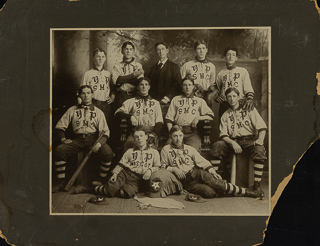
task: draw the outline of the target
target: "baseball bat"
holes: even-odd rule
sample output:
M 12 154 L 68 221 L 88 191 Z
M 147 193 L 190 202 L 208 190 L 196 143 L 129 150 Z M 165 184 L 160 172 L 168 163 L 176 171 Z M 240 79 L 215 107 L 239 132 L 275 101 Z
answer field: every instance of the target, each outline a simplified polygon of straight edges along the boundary
M 89 151 L 81 163 L 78 168 L 73 175 L 67 184 L 64 189 L 67 191 L 69 191 L 76 179 L 80 173 L 84 166 L 88 160 L 93 151 L 93 147 L 98 143 L 105 133 L 104 129 L 100 134 L 99 136 L 92 147 L 91 147 Z
M 237 155 L 233 154 L 232 159 L 231 174 L 231 183 L 234 184 L 235 184 L 236 180 L 236 156 Z

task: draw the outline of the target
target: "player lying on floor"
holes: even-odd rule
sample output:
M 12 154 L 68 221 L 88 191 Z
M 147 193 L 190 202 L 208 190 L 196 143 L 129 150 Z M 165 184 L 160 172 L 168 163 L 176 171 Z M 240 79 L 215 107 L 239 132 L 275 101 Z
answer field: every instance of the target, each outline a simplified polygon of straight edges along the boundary
M 210 152 L 212 160 L 212 163 L 217 171 L 222 157 L 224 157 L 234 153 L 238 154 L 244 152 L 249 154 L 254 163 L 254 184 L 253 189 L 263 193 L 260 187 L 261 177 L 263 172 L 264 162 L 267 158 L 265 154 L 266 152 L 264 145 L 264 140 L 267 128 L 265 123 L 255 108 L 251 111 L 244 110 L 239 101 L 239 91 L 235 88 L 230 87 L 226 90 L 225 94 L 230 108 L 222 115 L 220 126 L 220 138 L 221 140 L 214 143 Z
M 204 99 L 198 97 L 193 94 L 194 86 L 194 79 L 189 75 L 182 80 L 182 95 L 177 96 L 173 98 L 170 105 L 165 119 L 169 132 L 173 125 L 180 125 L 185 136 L 184 140 L 186 144 L 190 145 L 196 149 L 199 153 L 201 150 L 201 139 L 197 131 L 197 124 L 202 120 L 212 120 L 214 116 L 213 112 L 208 106 Z
M 144 126 L 144 129 L 148 131 L 149 141 L 153 138 L 152 147 L 157 149 L 157 140 L 163 126 L 163 119 L 160 104 L 157 100 L 154 99 L 149 96 L 150 85 L 151 83 L 150 79 L 145 77 L 143 78 L 139 78 L 137 84 L 137 96 L 133 98 L 126 100 L 119 109 L 116 110 L 115 115 L 118 118 L 126 118 L 129 124 L 135 127 L 140 126 Z M 131 148 L 135 147 L 135 142 L 131 133 L 127 139 L 123 147 L 125 151 Z
M 97 144 L 93 148 L 93 152 L 97 154 L 101 160 L 100 167 L 100 177 L 102 178 L 106 177 L 110 167 L 113 156 L 113 152 L 106 142 L 109 136 L 109 129 L 103 112 L 92 104 L 93 90 L 89 85 L 83 85 L 78 89 L 78 94 L 81 99 L 81 104 L 79 105 L 70 107 L 59 121 L 55 127 L 59 134 L 62 143 L 56 149 L 53 154 L 54 163 L 59 183 L 52 188 L 53 193 L 64 189 L 65 183 L 65 177 L 66 163 L 69 157 L 87 148 L 91 148 L 96 141 L 100 133 L 104 130 L 105 134 Z M 65 131 L 71 123 L 73 131 L 75 134 L 75 139 L 66 139 Z
M 76 193 L 88 192 L 109 197 L 119 196 L 125 198 L 131 198 L 138 193 L 139 189 L 143 187 L 147 189 L 149 186 L 149 180 L 152 173 L 159 169 L 161 165 L 158 151 L 152 148 L 148 147 L 147 142 L 148 136 L 143 128 L 144 127 L 137 127 L 133 134 L 134 140 L 137 146 L 128 150 L 127 150 L 119 162 L 119 163 L 112 171 L 112 175 L 108 182 L 104 185 L 91 188 L 86 188 L 78 189 Z
M 176 175 L 181 182 L 185 190 L 205 198 L 213 198 L 223 194 L 244 196 L 251 197 L 261 197 L 262 193 L 258 190 L 254 191 L 234 185 L 223 180 L 220 175 L 216 173 L 209 161 L 204 158 L 191 146 L 183 144 L 183 139 L 184 135 L 180 126 L 175 125 L 170 130 L 170 137 L 172 140 L 171 144 L 166 145 L 161 152 L 161 165 Z

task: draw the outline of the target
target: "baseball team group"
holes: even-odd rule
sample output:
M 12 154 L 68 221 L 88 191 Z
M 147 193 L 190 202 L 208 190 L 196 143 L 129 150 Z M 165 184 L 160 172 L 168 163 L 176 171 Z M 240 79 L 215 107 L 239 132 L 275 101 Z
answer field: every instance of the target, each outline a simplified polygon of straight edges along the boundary
M 183 189 L 188 192 L 204 198 L 212 198 L 220 196 L 244 196 L 258 198 L 264 198 L 264 193 L 260 185 L 265 162 L 267 158 L 263 142 L 268 128 L 254 105 L 254 92 L 248 71 L 244 68 L 237 66 L 238 52 L 237 47 L 227 47 L 224 52 L 226 67 L 216 74 L 215 65 L 207 60 L 207 43 L 201 40 L 194 43 L 195 58 L 187 62 L 181 67 L 168 59 L 169 47 L 165 42 L 155 43 L 155 50 L 159 61 L 152 66 L 149 73 L 145 74 L 142 66 L 135 58 L 135 45 L 129 41 L 124 42 L 121 47 L 123 58 L 122 62 L 115 63 L 111 72 L 104 69 L 106 58 L 105 50 L 98 48 L 93 51 L 93 68 L 84 74 L 77 93 L 78 103 L 67 110 L 55 126 L 56 131 L 61 142 L 53 152 L 53 163 L 57 181 L 52 188 L 52 193 L 64 190 L 66 183 L 66 169 L 68 160 L 71 156 L 91 147 L 99 160 L 100 176 L 98 172 L 92 184 L 75 189 L 77 193 L 90 193 L 105 197 L 115 197 L 132 198 L 140 191 L 150 195 L 159 193 L 163 187 L 165 192 L 160 193 L 162 197 Z M 254 186 L 247 188 L 238 186 L 222 179 L 219 170 L 221 160 L 243 152 L 254 162 Z M 219 105 L 219 140 L 211 145 L 209 161 L 201 155 L 201 136 L 198 131 L 198 124 L 202 121 L 212 121 L 215 116 L 211 108 L 215 105 Z M 130 130 L 120 152 L 115 150 L 114 144 L 120 137 L 120 123 L 125 118 Z M 74 135 L 72 139 L 67 136 L 66 130 L 71 125 Z M 167 182 L 178 187 L 175 191 L 164 187 Z M 163 148 L 159 149 L 159 138 L 166 140 Z M 161 177 L 156 181 L 151 177 Z

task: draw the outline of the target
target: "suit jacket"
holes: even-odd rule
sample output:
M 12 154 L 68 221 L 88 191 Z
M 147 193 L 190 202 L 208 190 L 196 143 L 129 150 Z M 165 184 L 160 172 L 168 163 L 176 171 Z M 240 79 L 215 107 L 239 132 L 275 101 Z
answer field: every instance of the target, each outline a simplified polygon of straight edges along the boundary
M 171 99 L 175 96 L 181 93 L 181 80 L 180 67 L 176 64 L 168 60 L 166 62 L 160 70 L 160 73 L 157 68 L 158 63 L 151 67 L 150 72 L 148 77 L 151 79 L 151 86 L 149 94 L 153 98 L 159 101 L 165 96 Z

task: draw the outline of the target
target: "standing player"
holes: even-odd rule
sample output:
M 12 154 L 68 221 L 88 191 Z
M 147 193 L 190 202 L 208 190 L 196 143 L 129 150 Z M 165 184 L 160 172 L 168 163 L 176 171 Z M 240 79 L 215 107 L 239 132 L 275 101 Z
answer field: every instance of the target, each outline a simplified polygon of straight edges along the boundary
M 95 106 L 102 110 L 105 115 L 107 122 L 110 127 L 111 124 L 111 116 L 112 118 L 111 106 L 110 104 L 114 101 L 115 97 L 114 93 L 111 90 L 111 76 L 110 72 L 104 69 L 104 64 L 106 60 L 106 53 L 102 48 L 98 48 L 93 51 L 93 55 L 94 67 L 90 70 L 85 73 L 82 79 L 81 85 L 89 85 L 93 90 L 93 97 L 92 101 Z
M 112 197 L 119 196 L 125 198 L 131 198 L 138 193 L 139 189 L 145 187 L 146 189 L 149 185 L 149 182 L 145 182 L 150 179 L 151 174 L 155 171 L 159 169 L 161 165 L 160 161 L 160 157 L 158 151 L 152 148 L 148 147 L 147 142 L 148 136 L 142 126 L 135 130 L 133 136 L 137 147 L 128 149 L 124 154 L 119 163 L 112 171 L 113 174 L 107 184 L 100 186 L 96 186 L 92 189 L 84 189 L 79 192 L 91 192 L 108 197 Z
M 234 185 L 223 180 L 220 175 L 216 173 L 216 172 L 209 162 L 198 153 L 193 147 L 183 144 L 183 137 L 184 135 L 180 126 L 173 126 L 170 131 L 170 137 L 172 140 L 171 144 L 165 145 L 161 152 L 161 165 L 174 174 L 182 183 L 185 190 L 199 195 L 206 198 L 212 198 L 216 197 L 220 194 L 239 195 L 251 197 L 261 197 L 262 193 L 258 190 L 254 191 Z
M 140 126 L 144 126 L 150 138 L 153 138 L 155 144 L 151 147 L 157 148 L 157 140 L 163 126 L 163 119 L 159 102 L 149 96 L 150 85 L 151 83 L 150 79 L 145 77 L 138 79 L 138 93 L 136 97 L 126 100 L 123 104 L 115 113 L 116 116 L 122 118 L 126 118 L 128 123 L 135 127 Z M 124 145 L 124 151 L 130 148 L 135 147 L 135 143 L 132 135 L 129 135 Z
M 243 109 L 251 111 L 254 107 L 253 101 L 254 93 L 248 71 L 245 68 L 236 66 L 236 62 L 238 59 L 238 52 L 237 48 L 233 47 L 227 47 L 224 52 L 226 63 L 226 68 L 222 70 L 218 73 L 216 81 L 215 86 L 218 92 L 218 96 L 216 99 L 217 102 L 220 103 L 219 112 L 219 120 L 223 114 L 228 108 L 228 106 L 225 93 L 228 88 L 232 87 L 236 88 L 239 92 L 239 99 L 245 99 L 245 103 Z
M 180 69 L 178 65 L 172 62 L 168 59 L 168 55 L 169 51 L 167 44 L 161 42 L 155 43 L 155 47 L 159 60 L 150 70 L 149 78 L 151 79 L 152 85 L 151 83 L 150 95 L 155 99 L 159 101 L 163 105 L 169 106 L 169 104 L 173 97 L 180 93 L 181 84 L 181 80 Z M 164 115 L 167 112 L 163 112 Z
M 86 148 L 92 147 L 99 135 L 104 129 L 105 134 L 97 144 L 93 148 L 93 152 L 99 156 L 101 161 L 100 166 L 100 177 L 105 178 L 110 167 L 113 156 L 113 152 L 106 143 L 110 132 L 103 112 L 92 104 L 93 91 L 91 87 L 87 85 L 84 85 L 79 88 L 78 93 L 82 102 L 80 105 L 70 107 L 58 122 L 55 128 L 57 129 L 62 143 L 56 149 L 53 156 L 54 158 L 54 163 L 59 184 L 52 189 L 53 193 L 63 189 L 65 182 L 65 171 L 68 158 Z M 73 131 L 75 134 L 75 139 L 66 139 L 65 132 L 71 123 Z
M 135 61 L 134 55 L 135 47 L 133 43 L 129 41 L 127 41 L 122 44 L 121 51 L 123 55 L 123 61 L 115 64 L 113 68 L 112 75 L 113 82 L 116 87 L 115 109 L 119 109 L 124 101 L 134 96 L 133 94 L 135 89 L 136 79 L 144 76 L 144 72 L 141 64 Z
M 213 160 L 212 163 L 215 167 L 216 171 L 218 169 L 221 159 L 233 153 L 240 154 L 238 153 L 246 152 L 250 154 L 250 158 L 254 161 L 254 183 L 253 190 L 259 190 L 263 195 L 263 192 L 260 187 L 261 178 L 263 172 L 264 162 L 267 158 L 265 154 L 264 142 L 267 126 L 255 108 L 251 111 L 244 110 L 239 104 L 240 92 L 235 88 L 231 87 L 226 90 L 225 94 L 230 108 L 222 115 L 220 126 L 220 138 L 221 140 L 214 143 L 210 152 Z
M 194 80 L 190 75 L 182 80 L 182 90 L 183 94 L 179 96 L 173 98 L 169 107 L 165 120 L 169 131 L 170 131 L 173 125 L 180 125 L 182 128 L 185 135 L 184 139 L 185 143 L 192 146 L 199 152 L 201 151 L 201 139 L 197 131 L 197 125 L 200 120 L 212 120 L 214 116 L 213 112 L 208 106 L 206 102 L 201 98 L 194 96 L 193 92 L 194 88 Z
M 208 98 L 208 94 L 210 91 L 214 91 L 214 84 L 216 77 L 216 70 L 214 65 L 208 61 L 206 56 L 208 51 L 206 43 L 203 40 L 195 42 L 194 46 L 195 52 L 196 50 L 196 55 L 195 59 L 188 62 L 184 64 L 181 68 L 181 77 L 184 78 L 188 75 L 191 75 L 194 80 L 196 87 L 196 92 L 198 96 L 205 98 L 206 102 L 209 103 Z

